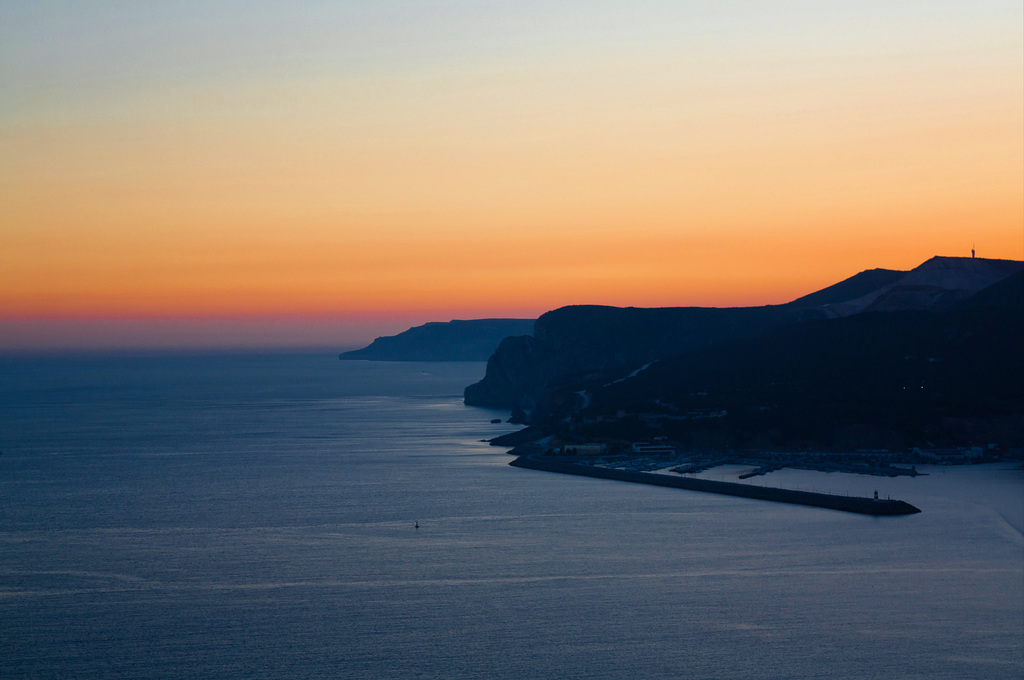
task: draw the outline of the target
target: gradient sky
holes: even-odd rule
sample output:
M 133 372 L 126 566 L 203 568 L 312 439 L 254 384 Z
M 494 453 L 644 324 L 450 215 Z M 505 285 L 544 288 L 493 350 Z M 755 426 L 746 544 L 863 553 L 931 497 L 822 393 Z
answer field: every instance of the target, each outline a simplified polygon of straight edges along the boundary
M 778 304 L 872 267 L 908 269 L 937 254 L 1024 258 L 1024 5 L 1018 0 L 841 2 L 395 2 L 60 2 L 0 0 L 0 349 L 61 347 L 291 345 L 350 347 L 427 320 L 534 315 L 571 303 L 649 306 Z

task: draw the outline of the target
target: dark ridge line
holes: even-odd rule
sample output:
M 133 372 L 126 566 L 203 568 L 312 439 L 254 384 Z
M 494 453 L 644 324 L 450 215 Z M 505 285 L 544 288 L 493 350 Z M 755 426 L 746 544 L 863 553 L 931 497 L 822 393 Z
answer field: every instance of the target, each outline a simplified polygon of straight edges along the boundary
M 903 501 L 886 499 L 882 500 L 750 485 L 647 473 L 643 472 L 583 465 L 548 456 L 535 456 L 523 455 L 508 463 L 513 467 L 638 483 L 771 501 L 788 503 L 877 516 L 892 516 L 919 513 L 921 510 Z

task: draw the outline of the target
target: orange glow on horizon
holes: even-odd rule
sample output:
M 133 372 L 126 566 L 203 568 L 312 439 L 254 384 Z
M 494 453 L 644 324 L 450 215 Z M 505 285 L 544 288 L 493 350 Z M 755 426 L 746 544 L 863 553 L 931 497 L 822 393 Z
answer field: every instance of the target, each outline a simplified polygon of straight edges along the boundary
M 955 19 L 921 9 L 929 21 L 910 33 L 849 10 L 849 35 L 826 9 L 808 11 L 808 21 L 822 21 L 823 38 L 813 39 L 765 8 L 751 8 L 783 33 L 761 33 L 716 12 L 690 19 L 715 23 L 715 41 L 682 23 L 660 23 L 661 12 L 686 11 L 647 4 L 635 27 L 652 40 L 587 40 L 570 33 L 523 53 L 520 43 L 470 39 L 462 59 L 437 56 L 434 43 L 412 45 L 431 57 L 354 62 L 331 40 L 318 62 L 271 54 L 231 67 L 213 63 L 190 76 L 102 63 L 91 65 L 112 80 L 82 81 L 47 86 L 50 62 L 0 86 L 0 320 L 82 319 L 383 318 L 534 316 L 569 303 L 632 306 L 733 306 L 784 303 L 874 266 L 907 270 L 935 255 L 969 255 L 973 243 L 982 258 L 1024 259 L 1024 45 L 1018 10 L 993 4 Z

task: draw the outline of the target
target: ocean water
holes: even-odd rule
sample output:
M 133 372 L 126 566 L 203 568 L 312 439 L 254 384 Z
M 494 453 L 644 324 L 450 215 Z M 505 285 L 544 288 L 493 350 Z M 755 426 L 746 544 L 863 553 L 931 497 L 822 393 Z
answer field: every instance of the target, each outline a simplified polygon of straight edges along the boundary
M 462 406 L 461 389 L 482 376 L 484 365 L 340 362 L 332 355 L 281 355 L 19 358 L 0 361 L 0 678 L 708 678 L 1022 678 L 1024 669 L 1024 471 L 1014 464 L 928 470 L 929 476 L 892 480 L 788 471 L 775 479 L 823 491 L 876 486 L 923 509 L 920 515 L 885 518 L 510 468 L 506 453 L 479 441 L 514 428 L 489 422 L 504 413 Z

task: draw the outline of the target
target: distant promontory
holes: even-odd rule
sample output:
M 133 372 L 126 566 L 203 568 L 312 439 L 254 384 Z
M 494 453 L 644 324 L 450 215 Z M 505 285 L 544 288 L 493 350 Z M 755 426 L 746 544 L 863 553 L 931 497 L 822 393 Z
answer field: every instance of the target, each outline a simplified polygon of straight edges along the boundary
M 486 361 L 494 352 L 504 337 L 529 335 L 533 332 L 534 319 L 499 319 L 455 320 L 447 322 L 432 322 L 412 328 L 397 335 L 377 338 L 368 347 L 339 354 L 339 360 L 399 361 Z

